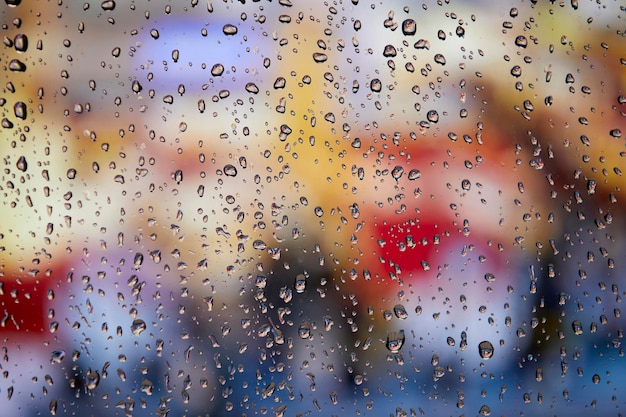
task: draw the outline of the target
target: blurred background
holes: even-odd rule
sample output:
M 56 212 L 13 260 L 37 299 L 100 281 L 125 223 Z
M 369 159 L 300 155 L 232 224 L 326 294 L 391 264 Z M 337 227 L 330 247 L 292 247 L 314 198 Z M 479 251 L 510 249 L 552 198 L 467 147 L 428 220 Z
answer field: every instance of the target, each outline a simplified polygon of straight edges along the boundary
M 321 2 L 101 1 L 83 3 L 5 0 L 2 6 L 2 50 L 0 226 L 0 415 L 178 416 L 235 415 L 621 415 L 625 404 L 622 298 L 625 268 L 619 254 L 626 250 L 623 189 L 626 68 L 624 6 L 616 2 L 568 1 Z

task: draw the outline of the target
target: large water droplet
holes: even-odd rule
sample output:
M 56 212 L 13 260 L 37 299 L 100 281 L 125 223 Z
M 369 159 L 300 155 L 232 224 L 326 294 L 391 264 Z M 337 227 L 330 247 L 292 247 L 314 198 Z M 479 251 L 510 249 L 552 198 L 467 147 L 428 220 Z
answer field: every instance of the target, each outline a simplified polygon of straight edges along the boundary
M 14 41 L 14 48 L 19 52 L 26 52 L 26 51 L 28 47 L 28 39 L 26 35 L 22 34 L 19 34 L 15 36 Z
M 237 34 L 238 30 L 237 27 L 231 24 L 227 24 L 223 26 L 223 33 L 226 35 L 231 36 Z
M 26 71 L 26 66 L 24 63 L 17 59 L 12 59 L 9 64 L 9 68 L 11 71 L 18 72 L 22 72 Z
M 211 74 L 214 76 L 220 76 L 222 75 L 224 71 L 224 66 L 220 63 L 216 63 L 218 64 L 214 64 L 211 70 Z
M 65 356 L 65 351 L 61 350 L 55 350 L 51 352 L 51 356 L 50 363 L 53 364 L 57 363 L 61 363 Z
M 393 309 L 395 316 L 400 319 L 404 319 L 408 318 L 408 314 L 405 308 L 402 304 L 396 304 Z
M 415 35 L 416 31 L 416 24 L 415 20 L 411 19 L 405 19 L 402 24 L 402 31 L 405 36 L 411 36 Z
M 326 54 L 317 52 L 315 53 L 313 53 L 313 57 L 314 61 L 318 63 L 322 63 L 326 61 L 328 58 Z
M 27 170 L 28 166 L 25 156 L 20 156 L 16 164 L 17 169 L 23 172 L 24 172 Z
M 138 336 L 145 331 L 147 327 L 145 322 L 144 321 L 144 320 L 139 319 L 135 319 L 132 323 L 131 328 L 131 332 L 136 336 Z
M 398 353 L 401 349 L 405 341 L 405 334 L 403 330 L 398 331 L 400 332 L 390 332 L 387 336 L 386 345 L 387 349 L 393 353 Z
M 249 83 L 247 83 L 245 87 L 246 91 L 253 94 L 258 94 L 259 90 L 258 86 L 255 84 L 251 82 Z
M 101 6 L 103 10 L 107 11 L 111 11 L 115 9 L 116 5 L 115 1 L 111 0 L 104 0 L 106 1 L 102 1 Z
M 87 389 L 91 390 L 95 389 L 98 385 L 100 381 L 100 376 L 98 372 L 99 371 L 91 371 L 87 373 L 86 378 L 86 385 Z

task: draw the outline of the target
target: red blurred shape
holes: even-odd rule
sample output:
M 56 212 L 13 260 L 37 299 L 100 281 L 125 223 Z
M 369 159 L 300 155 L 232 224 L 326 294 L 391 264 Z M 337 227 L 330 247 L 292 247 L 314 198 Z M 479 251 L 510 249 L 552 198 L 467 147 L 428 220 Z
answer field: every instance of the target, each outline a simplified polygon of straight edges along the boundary
M 46 296 L 42 290 L 42 285 L 36 282 L 22 282 L 5 278 L 0 284 L 0 335 L 22 333 L 41 333 L 45 331 L 45 312 Z

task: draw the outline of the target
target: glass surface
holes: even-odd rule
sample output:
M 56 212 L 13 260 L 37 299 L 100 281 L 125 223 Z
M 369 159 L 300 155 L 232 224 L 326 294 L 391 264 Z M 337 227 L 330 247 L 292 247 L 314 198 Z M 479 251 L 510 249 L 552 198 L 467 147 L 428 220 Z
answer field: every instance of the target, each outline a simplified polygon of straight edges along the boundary
M 624 414 L 626 377 L 621 313 L 626 249 L 624 192 L 626 105 L 625 5 L 616 1 L 334 1 L 48 1 L 4 0 L 2 6 L 0 239 L 0 416 L 76 415 L 117 416 L 449 416 L 618 416 Z

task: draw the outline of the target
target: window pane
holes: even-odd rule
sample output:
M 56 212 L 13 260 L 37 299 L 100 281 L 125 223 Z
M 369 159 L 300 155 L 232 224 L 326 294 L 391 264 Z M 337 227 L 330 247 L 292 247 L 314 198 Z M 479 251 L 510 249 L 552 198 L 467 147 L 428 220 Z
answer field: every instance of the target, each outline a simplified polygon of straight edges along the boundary
M 64 2 L 5 0 L 2 9 L 2 157 L 0 255 L 1 416 L 26 415 L 395 415 L 622 415 L 625 372 L 621 310 L 624 268 L 620 255 L 626 250 L 623 193 L 625 102 L 624 6 L 615 1 L 489 1 L 385 2 L 137 1 Z

